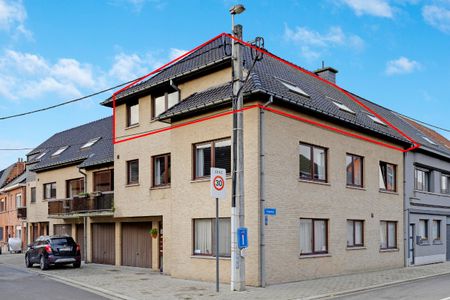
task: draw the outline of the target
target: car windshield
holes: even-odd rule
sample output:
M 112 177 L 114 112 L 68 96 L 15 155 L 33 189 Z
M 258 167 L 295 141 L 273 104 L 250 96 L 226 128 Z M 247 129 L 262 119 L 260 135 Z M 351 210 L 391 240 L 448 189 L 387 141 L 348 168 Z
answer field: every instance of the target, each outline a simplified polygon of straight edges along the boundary
M 52 239 L 51 242 L 54 246 L 58 246 L 73 245 L 74 243 L 72 239 L 70 238 L 54 238 L 56 239 Z

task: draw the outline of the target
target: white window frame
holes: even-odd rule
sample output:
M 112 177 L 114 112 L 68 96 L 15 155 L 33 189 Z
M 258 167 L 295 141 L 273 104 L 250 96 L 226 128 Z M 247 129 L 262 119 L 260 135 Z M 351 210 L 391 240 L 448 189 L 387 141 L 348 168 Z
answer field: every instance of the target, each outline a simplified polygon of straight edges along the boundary
M 50 156 L 54 157 L 52 156 L 57 156 L 61 154 L 67 149 L 68 149 L 69 146 L 65 146 L 61 147 Z

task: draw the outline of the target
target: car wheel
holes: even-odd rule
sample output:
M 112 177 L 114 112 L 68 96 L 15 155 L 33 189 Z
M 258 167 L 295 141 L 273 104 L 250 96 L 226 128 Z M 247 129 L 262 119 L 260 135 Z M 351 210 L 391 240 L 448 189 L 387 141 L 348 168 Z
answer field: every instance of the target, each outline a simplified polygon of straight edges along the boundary
M 26 255 L 25 258 L 25 263 L 27 268 L 31 268 L 33 266 L 33 262 L 32 264 L 31 262 L 28 255 Z
M 41 270 L 47 270 L 49 266 L 48 263 L 47 259 L 43 256 L 41 256 L 40 261 L 40 266 Z
M 74 264 L 73 262 L 73 267 L 76 268 L 80 268 L 81 264 L 81 262 L 75 262 Z

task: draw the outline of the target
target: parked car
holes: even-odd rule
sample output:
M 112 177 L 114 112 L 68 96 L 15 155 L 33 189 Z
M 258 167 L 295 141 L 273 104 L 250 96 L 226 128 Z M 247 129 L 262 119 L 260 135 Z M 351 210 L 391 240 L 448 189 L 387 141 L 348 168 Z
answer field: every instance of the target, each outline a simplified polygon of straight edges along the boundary
M 11 254 L 14 253 L 21 253 L 22 251 L 22 240 L 19 238 L 8 238 L 8 249 Z
M 30 268 L 34 264 L 38 264 L 42 270 L 48 269 L 50 265 L 62 265 L 73 264 L 73 268 L 79 268 L 81 264 L 80 246 L 69 236 L 41 236 L 34 242 L 28 245 L 28 248 L 25 254 L 25 261 L 26 267 Z

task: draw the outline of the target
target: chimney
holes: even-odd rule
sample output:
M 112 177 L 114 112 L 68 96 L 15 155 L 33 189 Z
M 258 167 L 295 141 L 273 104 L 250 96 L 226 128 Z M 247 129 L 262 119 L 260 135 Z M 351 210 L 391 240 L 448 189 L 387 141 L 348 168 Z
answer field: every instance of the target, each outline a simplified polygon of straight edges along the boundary
M 315 73 L 315 74 L 323 79 L 335 84 L 336 82 L 336 75 L 338 72 L 339 71 L 331 67 L 324 67 L 324 65 L 321 66 L 323 67 L 313 72 Z

